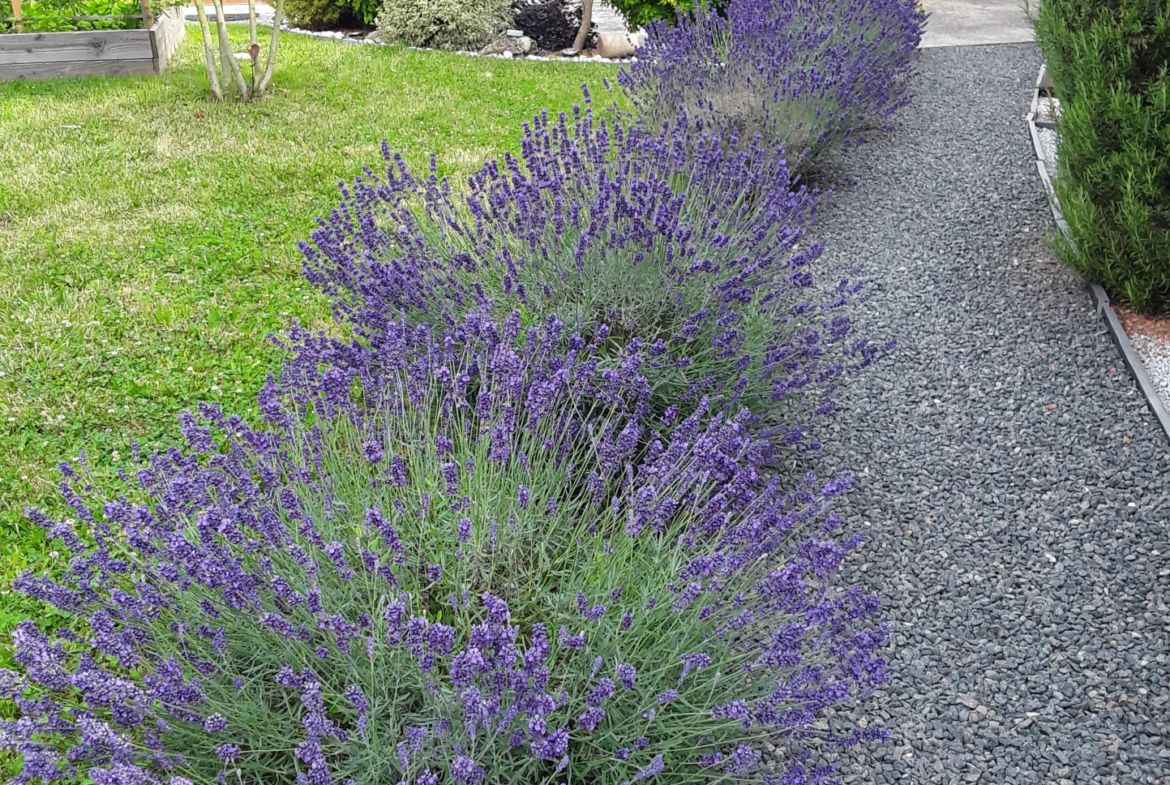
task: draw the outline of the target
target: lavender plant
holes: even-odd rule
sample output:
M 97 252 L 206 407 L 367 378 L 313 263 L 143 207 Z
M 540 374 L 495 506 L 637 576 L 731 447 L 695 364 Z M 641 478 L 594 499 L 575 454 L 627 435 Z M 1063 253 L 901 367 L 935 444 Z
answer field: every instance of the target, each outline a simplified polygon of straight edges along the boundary
M 813 270 L 822 248 L 803 237 L 819 195 L 798 185 L 790 175 L 782 148 L 754 139 L 740 149 L 727 149 L 718 136 L 701 132 L 684 116 L 658 132 L 607 118 L 597 121 L 588 103 L 570 118 L 541 115 L 525 126 L 521 157 L 489 162 L 458 196 L 433 167 L 429 177 L 417 178 L 388 149 L 385 176 L 368 171 L 343 193 L 343 202 L 303 245 L 306 278 L 333 298 L 335 317 L 374 346 L 385 323 L 402 318 L 438 326 L 456 324 L 469 309 L 487 310 L 500 317 L 517 307 L 537 322 L 551 312 L 588 336 L 602 324 L 610 331 L 602 361 L 636 338 L 649 356 L 646 375 L 660 410 L 672 405 L 692 406 L 704 395 L 733 410 L 744 404 L 758 412 L 784 401 L 808 413 L 830 409 L 823 395 L 848 368 L 867 365 L 881 348 L 851 337 L 851 324 L 843 309 L 860 285 L 844 277 L 827 295 L 817 288 Z
M 732 0 L 723 15 L 702 7 L 680 13 L 675 25 L 659 22 L 649 27 L 649 37 L 637 61 L 623 66 L 617 80 L 646 123 L 655 128 L 671 120 L 680 108 L 725 138 L 749 138 L 756 131 L 784 146 L 795 166 L 809 166 L 816 155 L 834 143 L 859 144 L 867 130 L 885 126 L 888 117 L 911 100 L 908 88 L 913 56 L 925 25 L 925 14 L 917 0 Z
M 190 450 L 154 455 L 137 475 L 142 501 L 100 497 L 67 465 L 62 490 L 80 525 L 30 516 L 75 555 L 61 579 L 22 576 L 16 587 L 76 617 L 85 634 L 44 635 L 29 621 L 13 637 L 20 672 L 0 671 L 0 695 L 17 703 L 20 718 L 0 723 L 0 748 L 23 756 L 18 784 L 87 778 L 96 785 L 222 783 L 451 783 L 820 782 L 828 773 L 806 761 L 811 746 L 856 743 L 873 733 L 817 731 L 816 717 L 883 682 L 883 629 L 872 621 L 877 603 L 857 589 L 837 588 L 830 577 L 856 540 L 838 537 L 832 501 L 849 486 L 847 477 L 823 483 L 809 477 L 789 492 L 756 470 L 771 449 L 735 416 L 711 415 L 701 403 L 690 418 L 651 419 L 645 410 L 644 360 L 626 351 L 620 371 L 597 363 L 605 336 L 566 335 L 557 320 L 524 331 L 516 314 L 498 325 L 474 313 L 453 332 L 401 324 L 388 327 L 377 391 L 361 389 L 361 363 L 346 374 L 342 362 L 308 384 L 308 365 L 296 365 L 261 393 L 262 431 L 209 406 L 181 419 Z

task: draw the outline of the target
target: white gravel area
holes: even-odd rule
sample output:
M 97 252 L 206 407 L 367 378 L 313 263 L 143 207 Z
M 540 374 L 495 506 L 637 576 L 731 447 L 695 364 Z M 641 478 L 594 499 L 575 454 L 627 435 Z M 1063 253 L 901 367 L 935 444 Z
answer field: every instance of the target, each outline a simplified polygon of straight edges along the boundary
M 1048 175 L 1050 179 L 1055 179 L 1057 172 L 1058 138 L 1057 133 L 1054 129 L 1042 127 L 1037 127 L 1037 134 L 1039 138 L 1042 149 L 1043 156 L 1042 160 Z
M 598 33 L 615 32 L 629 32 L 627 22 L 620 12 L 608 4 L 603 3 L 594 7 L 593 16 L 593 21 Z
M 1155 385 L 1163 405 L 1170 409 L 1170 343 L 1153 336 L 1136 334 L 1130 336 L 1131 343 L 1141 359 L 1148 375 Z
M 1059 119 L 1061 112 L 1061 108 L 1059 99 L 1049 96 L 1044 96 L 1038 101 L 1037 110 L 1037 121 L 1046 123 L 1055 124 Z

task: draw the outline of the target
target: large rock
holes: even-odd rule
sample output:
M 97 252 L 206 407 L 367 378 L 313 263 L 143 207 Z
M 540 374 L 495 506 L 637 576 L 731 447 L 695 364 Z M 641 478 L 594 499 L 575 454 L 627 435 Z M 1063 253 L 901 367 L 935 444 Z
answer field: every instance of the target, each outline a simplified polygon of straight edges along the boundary
M 616 59 L 633 56 L 635 52 L 635 47 L 627 34 L 613 32 L 600 34 L 596 47 L 599 54 L 603 57 L 609 59 Z

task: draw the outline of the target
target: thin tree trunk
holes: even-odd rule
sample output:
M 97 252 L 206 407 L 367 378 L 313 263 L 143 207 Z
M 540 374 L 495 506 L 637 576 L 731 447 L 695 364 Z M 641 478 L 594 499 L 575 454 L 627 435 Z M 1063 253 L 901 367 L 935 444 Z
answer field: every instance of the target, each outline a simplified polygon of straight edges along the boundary
M 592 20 L 593 0 L 583 0 L 582 15 L 582 23 L 573 44 L 573 48 L 579 51 L 583 49 L 592 24 Z
M 255 0 L 248 0 L 249 16 L 249 24 L 250 44 L 257 44 L 257 32 L 256 13 Z
M 203 41 L 206 65 L 207 71 L 212 93 L 216 100 L 224 100 L 219 79 L 217 75 L 213 51 L 211 47 L 211 33 L 209 24 L 202 1 L 196 0 L 197 13 Z
M 270 47 L 264 75 L 256 91 L 258 95 L 266 92 L 273 75 L 277 57 L 280 28 L 283 18 L 284 0 L 277 0 L 275 8 L 273 25 L 270 40 Z
M 216 8 L 217 18 L 217 39 L 220 57 L 221 84 L 226 98 L 230 98 L 232 83 L 230 66 L 231 52 L 226 33 L 222 9 L 218 6 L 212 6 Z M 203 0 L 196 0 L 197 5 Z
M 255 0 L 248 0 L 249 14 L 249 25 L 250 43 L 249 54 L 251 57 L 251 88 L 254 95 L 258 85 L 259 79 L 258 56 L 259 48 L 257 36 L 257 21 Z
M 238 63 L 235 59 L 231 51 L 222 0 L 213 0 L 217 15 L 217 28 L 220 38 L 221 57 L 226 63 L 238 89 L 241 100 L 245 101 L 249 100 L 251 94 Z

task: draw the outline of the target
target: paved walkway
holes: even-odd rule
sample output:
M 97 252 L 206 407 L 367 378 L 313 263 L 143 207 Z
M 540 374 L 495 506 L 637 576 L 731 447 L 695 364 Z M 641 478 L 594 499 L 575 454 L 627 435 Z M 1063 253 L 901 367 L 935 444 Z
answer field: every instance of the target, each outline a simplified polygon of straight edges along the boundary
M 861 754 L 843 771 L 845 782 L 924 785 L 1168 785 L 1170 777 L 1170 446 L 1135 389 L 1076 275 L 1051 258 L 1044 235 L 1053 230 L 1023 120 L 1040 61 L 1034 44 L 929 49 L 921 53 L 915 103 L 897 118 L 898 132 L 844 154 L 818 225 L 831 264 L 858 265 L 872 287 L 856 321 L 861 335 L 897 338 L 900 347 L 843 391 L 840 413 L 826 432 L 821 465 L 850 467 L 859 477 L 846 509 L 847 527 L 867 537 L 846 575 L 881 596 L 892 634 L 889 688 L 866 704 L 866 714 L 893 733 L 889 744 Z
M 243 3 L 223 3 L 225 21 L 247 21 L 249 14 L 248 3 Z M 275 11 L 273 6 L 265 2 L 255 2 L 256 10 L 258 20 L 267 20 L 267 24 L 271 25 L 271 21 Z M 184 20 L 195 23 L 198 19 L 197 10 L 193 4 L 189 3 L 184 7 Z M 214 6 L 209 2 L 205 2 L 205 12 L 210 22 L 214 23 L 216 19 Z
M 949 46 L 1027 42 L 1034 41 L 1033 26 L 1026 3 L 1031 2 L 1033 12 L 1039 0 L 922 0 L 930 15 L 921 46 L 925 48 Z

